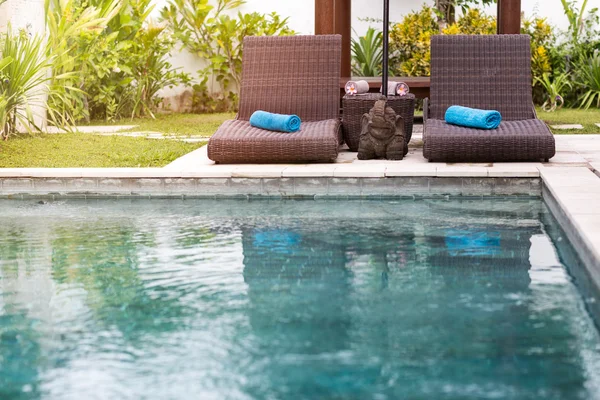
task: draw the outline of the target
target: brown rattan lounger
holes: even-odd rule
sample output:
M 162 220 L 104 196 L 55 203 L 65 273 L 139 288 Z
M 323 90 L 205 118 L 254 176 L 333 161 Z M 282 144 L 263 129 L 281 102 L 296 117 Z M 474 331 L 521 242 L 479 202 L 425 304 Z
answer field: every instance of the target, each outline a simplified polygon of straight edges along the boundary
M 424 157 L 430 161 L 453 162 L 534 161 L 547 160 L 555 155 L 555 142 L 552 134 L 544 122 L 537 119 L 532 100 L 532 89 L 530 39 L 529 35 L 437 35 L 431 39 L 431 99 L 424 104 Z M 453 105 L 500 111 L 503 120 L 498 128 L 493 130 L 472 129 L 446 124 L 443 119 L 447 108 Z
M 341 54 L 341 35 L 321 35 L 315 36 L 259 37 L 245 37 L 239 111 L 236 119 L 224 123 L 210 139 L 208 145 L 208 158 L 219 163 L 285 163 L 308 162 L 332 162 L 337 158 L 341 135 L 339 115 L 340 95 L 339 87 Z M 302 120 L 301 130 L 293 133 L 272 132 L 252 127 L 248 122 L 252 113 L 257 110 L 286 114 L 297 114 Z

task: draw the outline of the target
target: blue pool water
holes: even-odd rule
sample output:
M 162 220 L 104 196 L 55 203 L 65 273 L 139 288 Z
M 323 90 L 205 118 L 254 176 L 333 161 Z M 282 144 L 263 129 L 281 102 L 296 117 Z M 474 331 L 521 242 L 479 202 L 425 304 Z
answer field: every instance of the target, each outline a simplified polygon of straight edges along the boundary
M 588 310 L 594 309 L 594 295 L 585 290 L 585 277 L 567 242 L 540 200 L 302 201 L 77 201 L 40 203 L 32 200 L 0 202 L 0 399 L 570 399 L 600 399 L 600 337 Z

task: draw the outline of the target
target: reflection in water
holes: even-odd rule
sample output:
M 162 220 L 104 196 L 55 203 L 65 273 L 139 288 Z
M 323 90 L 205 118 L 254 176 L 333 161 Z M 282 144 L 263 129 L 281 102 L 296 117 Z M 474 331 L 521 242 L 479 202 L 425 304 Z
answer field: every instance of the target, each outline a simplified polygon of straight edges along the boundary
M 135 398 L 263 399 L 268 398 L 344 399 L 383 398 L 503 398 L 528 399 L 599 398 L 600 392 L 596 371 L 600 370 L 600 338 L 559 258 L 547 231 L 557 231 L 540 201 L 477 201 L 335 202 L 160 202 L 58 202 L 40 206 L 25 202 L 0 202 L 0 337 L 0 399 Z

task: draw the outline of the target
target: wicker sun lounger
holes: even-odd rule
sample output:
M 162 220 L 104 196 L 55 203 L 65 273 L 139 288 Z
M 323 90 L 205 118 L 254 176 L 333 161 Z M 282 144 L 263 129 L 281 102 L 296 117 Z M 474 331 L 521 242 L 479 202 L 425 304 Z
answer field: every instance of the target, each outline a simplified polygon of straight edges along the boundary
M 211 138 L 208 145 L 208 158 L 219 163 L 283 163 L 306 162 L 332 162 L 337 158 L 341 137 L 339 114 L 340 96 L 339 88 L 341 55 L 341 35 L 322 35 L 316 36 L 260 37 L 245 37 L 239 111 L 236 119 L 224 123 Z M 251 115 L 256 110 L 285 114 L 297 114 L 302 120 L 301 130 L 293 133 L 283 133 L 268 131 L 252 127 L 248 122 Z
M 552 134 L 544 122 L 537 119 L 532 100 L 530 39 L 529 35 L 481 35 L 475 36 L 453 35 L 441 35 L 432 37 L 431 46 L 431 100 L 424 103 L 424 157 L 430 161 L 453 162 L 532 161 L 548 160 L 555 155 L 555 142 Z M 446 124 L 444 120 L 445 112 L 450 105 L 461 105 L 475 108 L 499 110 L 503 119 L 501 125 L 495 130 L 472 129 Z

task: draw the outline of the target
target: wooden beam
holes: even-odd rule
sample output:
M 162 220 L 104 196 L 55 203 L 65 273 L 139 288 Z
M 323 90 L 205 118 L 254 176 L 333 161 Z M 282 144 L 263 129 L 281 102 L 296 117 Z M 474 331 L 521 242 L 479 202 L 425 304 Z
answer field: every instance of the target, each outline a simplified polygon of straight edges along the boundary
M 335 0 L 315 0 L 315 35 L 331 34 L 335 34 L 335 25 L 334 21 L 335 11 Z
M 351 76 L 351 0 L 335 0 L 335 7 L 336 20 L 335 27 L 335 33 L 342 35 L 341 76 Z
M 351 76 L 351 0 L 315 0 L 315 35 L 326 34 L 340 34 L 342 37 L 342 53 L 341 76 Z
M 498 0 L 497 7 L 497 34 L 520 34 L 521 16 L 521 0 Z

